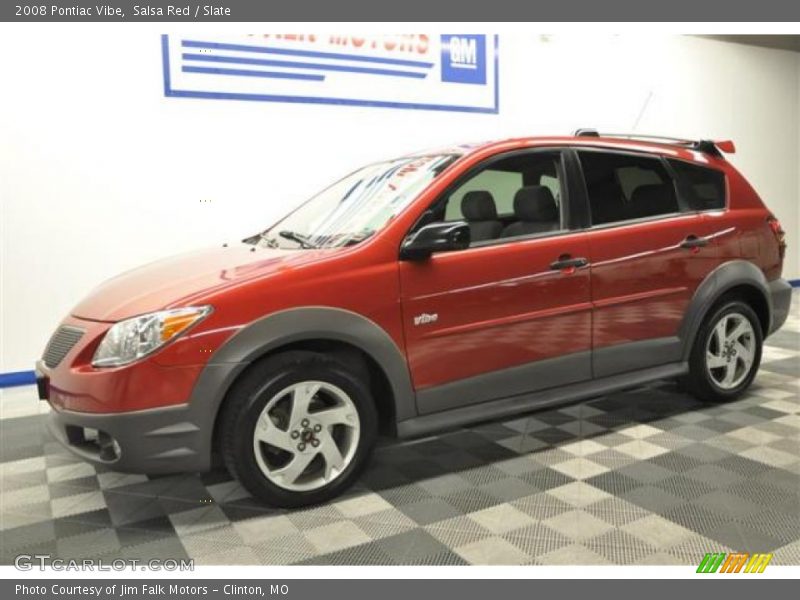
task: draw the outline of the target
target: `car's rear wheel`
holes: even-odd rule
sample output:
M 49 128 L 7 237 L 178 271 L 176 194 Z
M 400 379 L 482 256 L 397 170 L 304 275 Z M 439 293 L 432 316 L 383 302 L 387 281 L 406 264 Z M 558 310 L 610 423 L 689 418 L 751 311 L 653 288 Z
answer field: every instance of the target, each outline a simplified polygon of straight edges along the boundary
M 251 369 L 232 391 L 224 408 L 221 425 L 221 450 L 228 470 L 254 495 L 275 506 L 294 507 L 323 502 L 337 495 L 352 484 L 366 464 L 377 434 L 377 415 L 367 386 L 342 364 L 322 354 L 302 351 L 292 351 L 269 358 Z
M 698 398 L 709 401 L 729 401 L 741 395 L 751 384 L 757 372 L 760 363 L 763 341 L 763 335 L 759 319 L 751 307 L 740 300 L 731 300 L 720 305 L 706 318 L 698 333 L 693 346 L 689 362 L 690 372 L 686 379 L 687 388 Z

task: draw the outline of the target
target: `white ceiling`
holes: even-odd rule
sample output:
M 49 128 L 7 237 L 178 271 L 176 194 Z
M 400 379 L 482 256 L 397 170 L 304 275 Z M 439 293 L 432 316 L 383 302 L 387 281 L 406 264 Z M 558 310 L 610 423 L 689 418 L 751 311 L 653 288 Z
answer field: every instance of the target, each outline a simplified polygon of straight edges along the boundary
M 763 47 L 800 52 L 800 35 L 702 35 L 701 37 L 723 41 L 745 44 Z

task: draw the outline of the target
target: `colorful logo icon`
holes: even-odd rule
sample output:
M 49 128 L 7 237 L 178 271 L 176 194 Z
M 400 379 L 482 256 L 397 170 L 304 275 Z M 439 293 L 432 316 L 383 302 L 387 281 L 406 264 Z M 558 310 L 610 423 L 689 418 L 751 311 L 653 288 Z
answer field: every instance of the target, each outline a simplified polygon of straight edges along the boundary
M 771 553 L 757 553 L 753 554 L 745 553 L 707 553 L 700 563 L 697 569 L 696 573 L 763 573 L 773 556 Z

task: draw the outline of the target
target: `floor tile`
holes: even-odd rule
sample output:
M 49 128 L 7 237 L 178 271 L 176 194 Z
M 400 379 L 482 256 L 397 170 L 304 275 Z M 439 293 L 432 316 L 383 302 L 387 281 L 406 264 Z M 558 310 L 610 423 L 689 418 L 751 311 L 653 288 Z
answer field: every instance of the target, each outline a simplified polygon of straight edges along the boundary
M 596 536 L 613 529 L 613 526 L 587 512 L 580 510 L 573 510 L 545 520 L 542 523 L 572 540 L 582 540 Z
M 517 565 L 525 563 L 530 559 L 529 555 L 524 552 L 509 542 L 500 537 L 490 537 L 476 542 L 455 548 L 454 551 L 471 564 L 492 565 Z
M 488 530 L 494 533 L 500 534 L 524 527 L 534 523 L 534 519 L 523 512 L 508 504 L 503 504 L 478 511 L 470 514 L 469 518 L 473 520 Z
M 326 553 L 357 545 L 362 543 L 369 542 L 370 538 L 358 527 L 353 523 L 346 521 L 340 522 L 315 528 L 304 532 L 305 538 L 321 553 Z

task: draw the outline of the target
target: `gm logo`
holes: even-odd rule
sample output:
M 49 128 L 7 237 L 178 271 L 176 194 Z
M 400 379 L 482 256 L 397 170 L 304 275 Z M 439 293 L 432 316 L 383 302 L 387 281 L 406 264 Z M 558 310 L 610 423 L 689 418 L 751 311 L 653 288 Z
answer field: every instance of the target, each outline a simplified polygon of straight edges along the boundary
M 442 55 L 441 80 L 445 82 L 484 85 L 486 84 L 486 35 L 452 34 L 441 36 L 441 51 Z

